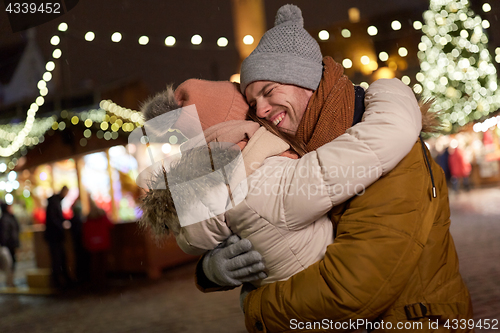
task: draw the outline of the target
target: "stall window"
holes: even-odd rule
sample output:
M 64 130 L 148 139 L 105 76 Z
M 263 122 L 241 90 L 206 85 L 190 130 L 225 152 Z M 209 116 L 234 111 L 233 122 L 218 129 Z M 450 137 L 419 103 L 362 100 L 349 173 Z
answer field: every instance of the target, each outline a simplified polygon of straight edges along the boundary
M 112 169 L 114 200 L 115 207 L 117 208 L 118 216 L 121 221 L 135 221 L 140 217 L 141 212 L 138 206 L 139 199 L 141 195 L 141 190 L 137 185 L 135 181 L 138 173 L 138 164 L 135 158 L 128 153 L 127 149 L 123 146 L 116 146 L 109 149 L 110 162 Z
M 82 182 L 88 193 L 90 193 L 92 198 L 99 208 L 104 209 L 106 213 L 111 214 L 111 198 L 109 190 L 110 188 L 110 180 L 108 172 L 108 162 L 105 152 L 99 152 L 84 156 L 83 158 L 84 164 L 81 171 Z

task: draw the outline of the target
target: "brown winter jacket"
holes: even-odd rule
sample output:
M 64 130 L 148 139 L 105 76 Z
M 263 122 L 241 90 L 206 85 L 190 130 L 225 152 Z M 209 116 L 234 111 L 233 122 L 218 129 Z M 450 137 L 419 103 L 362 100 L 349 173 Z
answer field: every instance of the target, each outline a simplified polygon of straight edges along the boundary
M 246 327 L 251 332 L 295 332 L 304 330 L 309 332 L 352 331 L 357 328 L 351 324 L 358 319 L 382 322 L 395 328 L 408 322 L 418 326 L 407 331 L 430 332 L 467 332 L 467 329 L 455 331 L 444 327 L 447 319 L 472 319 L 472 311 L 469 293 L 459 273 L 458 259 L 453 240 L 449 231 L 450 217 L 447 187 L 443 171 L 433 160 L 426 148 L 438 196 L 433 198 L 431 176 L 424 157 L 424 149 L 419 140 L 408 155 L 390 172 L 366 189 L 365 194 L 354 198 L 334 208 L 332 218 L 336 231 L 335 242 L 328 247 L 325 258 L 293 276 L 289 280 L 266 285 L 250 293 L 245 300 Z M 439 329 L 433 329 L 439 319 Z M 391 331 L 380 329 L 373 332 Z

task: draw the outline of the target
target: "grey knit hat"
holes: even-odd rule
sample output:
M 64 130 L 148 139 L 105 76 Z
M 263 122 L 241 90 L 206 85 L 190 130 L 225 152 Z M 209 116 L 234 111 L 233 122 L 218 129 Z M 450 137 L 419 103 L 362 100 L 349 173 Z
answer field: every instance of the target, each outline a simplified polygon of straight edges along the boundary
M 247 86 L 254 81 L 272 81 L 287 84 L 291 84 L 314 90 L 318 88 L 322 75 L 323 66 L 322 61 L 322 55 L 318 44 L 315 40 L 303 27 L 303 20 L 301 10 L 295 5 L 288 4 L 283 6 L 278 10 L 275 21 L 275 26 L 264 34 L 255 50 L 244 60 L 241 67 L 240 85 L 243 95 Z

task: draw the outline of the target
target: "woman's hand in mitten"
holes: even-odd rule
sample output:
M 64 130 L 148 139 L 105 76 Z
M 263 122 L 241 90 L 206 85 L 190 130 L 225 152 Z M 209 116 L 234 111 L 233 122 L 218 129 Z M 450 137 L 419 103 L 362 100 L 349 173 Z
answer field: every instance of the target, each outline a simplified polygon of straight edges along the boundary
M 236 235 L 231 235 L 226 241 L 222 243 L 215 249 L 208 252 L 203 259 L 203 270 L 207 278 L 213 282 L 221 286 L 238 286 L 245 282 L 249 282 L 266 278 L 265 267 L 262 256 L 257 251 L 253 250 L 251 242 L 247 239 L 241 239 Z

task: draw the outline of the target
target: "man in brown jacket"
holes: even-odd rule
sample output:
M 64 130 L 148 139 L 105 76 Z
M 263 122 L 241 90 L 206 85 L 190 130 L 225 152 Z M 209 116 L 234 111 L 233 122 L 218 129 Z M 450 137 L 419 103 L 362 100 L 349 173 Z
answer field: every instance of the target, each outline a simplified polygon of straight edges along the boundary
M 434 162 L 422 141 L 418 140 L 411 151 L 392 171 L 369 187 L 364 193 L 334 208 L 330 215 L 335 227 L 335 241 L 328 248 L 324 258 L 287 280 L 266 285 L 244 296 L 244 307 L 246 326 L 249 332 L 352 331 L 362 328 L 376 332 L 403 330 L 419 332 L 470 332 L 474 329 L 470 296 L 459 272 L 458 258 L 450 231 L 450 214 L 446 182 L 442 169 Z M 321 62 L 321 56 L 316 42 L 304 31 L 300 8 L 287 4 L 278 11 L 275 27 L 266 33 L 254 52 L 242 64 L 241 87 L 250 105 L 254 107 L 257 116 L 277 125 L 278 129 L 293 135 L 298 142 L 302 142 L 306 151 L 314 150 L 340 135 L 359 118 L 358 105 L 358 95 L 337 64 L 327 57 Z M 235 287 L 234 281 L 244 282 L 255 278 L 262 270 L 260 259 L 246 239 L 236 243 L 233 239 L 222 247 L 207 253 L 197 268 L 197 285 L 203 291 L 222 290 Z

